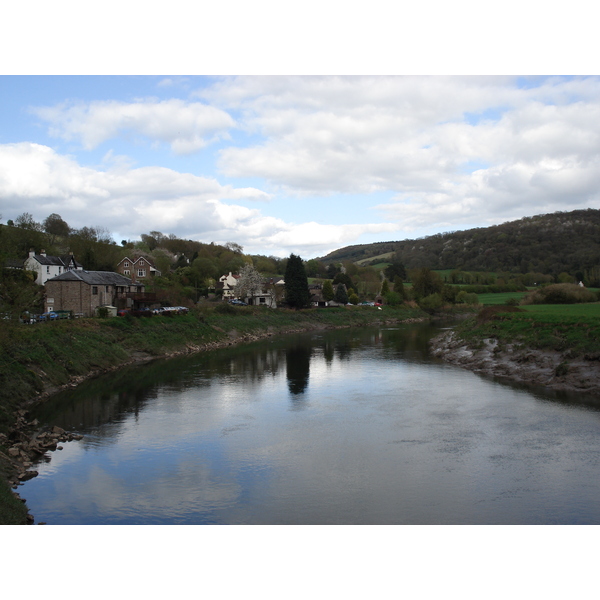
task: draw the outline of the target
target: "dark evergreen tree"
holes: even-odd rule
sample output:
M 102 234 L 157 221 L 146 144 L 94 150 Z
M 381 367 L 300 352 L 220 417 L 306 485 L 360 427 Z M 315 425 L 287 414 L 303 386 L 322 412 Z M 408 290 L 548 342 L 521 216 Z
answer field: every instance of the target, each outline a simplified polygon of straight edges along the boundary
M 353 282 L 349 275 L 348 275 L 344 273 L 337 273 L 332 282 L 334 286 L 335 286 L 341 283 L 345 285 L 347 290 L 348 289 L 355 287 L 354 286 Z
M 325 301 L 329 301 L 333 300 L 334 296 L 334 292 L 333 287 L 331 280 L 328 279 L 323 283 L 322 294 Z
M 346 287 L 343 283 L 339 283 L 336 289 L 334 299 L 335 301 L 341 304 L 348 304 L 348 295 Z
M 301 257 L 291 254 L 288 260 L 284 277 L 285 284 L 286 304 L 291 307 L 298 309 L 306 308 L 310 306 L 310 294 L 308 286 L 308 281 L 304 265 Z
M 394 281 L 396 277 L 400 277 L 402 280 L 406 280 L 406 275 L 407 277 L 406 271 L 404 265 L 400 262 L 394 262 L 385 269 L 384 274 L 387 279 L 391 281 Z

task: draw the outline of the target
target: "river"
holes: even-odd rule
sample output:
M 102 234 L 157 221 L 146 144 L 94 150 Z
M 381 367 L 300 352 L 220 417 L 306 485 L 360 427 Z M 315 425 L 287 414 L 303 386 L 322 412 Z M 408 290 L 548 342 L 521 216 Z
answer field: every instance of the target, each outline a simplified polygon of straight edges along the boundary
M 34 467 L 40 473 L 18 489 L 38 523 L 60 524 L 600 524 L 600 410 L 582 398 L 510 385 L 441 362 L 428 354 L 427 341 L 439 329 L 427 324 L 413 324 L 383 329 L 361 328 L 291 336 L 218 351 L 154 362 L 101 377 L 51 399 L 31 417 L 85 434 L 83 440 L 66 443 Z

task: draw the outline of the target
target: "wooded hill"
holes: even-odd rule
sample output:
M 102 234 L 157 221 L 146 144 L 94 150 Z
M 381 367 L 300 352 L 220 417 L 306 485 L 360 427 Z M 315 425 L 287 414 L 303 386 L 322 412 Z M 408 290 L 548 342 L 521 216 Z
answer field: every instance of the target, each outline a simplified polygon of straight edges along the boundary
M 418 239 L 350 246 L 335 251 L 319 259 L 325 263 L 350 261 L 364 265 L 391 261 L 392 255 L 407 268 L 458 269 L 465 271 L 505 271 L 515 273 L 535 272 L 554 275 L 566 272 L 581 279 L 585 277 L 590 281 L 600 281 L 600 210 L 586 209 L 533 216 L 495 226 L 438 234 Z

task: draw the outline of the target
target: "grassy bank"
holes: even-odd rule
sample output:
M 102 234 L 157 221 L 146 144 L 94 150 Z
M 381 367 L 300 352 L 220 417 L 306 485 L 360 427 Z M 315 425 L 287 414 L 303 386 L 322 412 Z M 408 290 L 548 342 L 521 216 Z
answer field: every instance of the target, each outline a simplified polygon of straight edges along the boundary
M 386 307 L 380 311 L 372 307 L 350 307 L 296 311 L 282 309 L 274 310 L 258 307 L 235 307 L 228 305 L 216 305 L 193 311 L 189 314 L 169 317 L 88 319 L 42 323 L 31 326 L 8 322 L 0 331 L 0 434 L 7 434 L 15 422 L 16 412 L 41 396 L 81 378 L 129 363 L 142 357 L 159 357 L 186 350 L 207 348 L 241 340 L 296 331 L 324 328 L 359 326 L 427 317 L 420 309 L 405 306 L 396 308 Z M 10 465 L 6 457 L 10 441 L 0 446 L 0 524 L 16 524 L 25 522 L 26 510 L 22 503 L 13 496 L 5 481 Z
M 476 347 L 486 338 L 495 338 L 501 343 L 515 343 L 527 347 L 543 350 L 569 351 L 573 356 L 578 355 L 600 356 L 600 303 L 572 305 L 532 305 L 520 307 L 520 312 L 504 312 L 508 308 L 497 306 L 494 311 L 482 311 L 479 317 L 467 320 L 456 327 L 457 334 L 470 345 Z

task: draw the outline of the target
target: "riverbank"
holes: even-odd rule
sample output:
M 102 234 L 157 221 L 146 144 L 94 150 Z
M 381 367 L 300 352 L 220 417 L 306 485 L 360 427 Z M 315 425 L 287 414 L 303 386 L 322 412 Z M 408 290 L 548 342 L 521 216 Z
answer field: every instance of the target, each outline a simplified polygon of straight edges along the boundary
M 170 317 L 89 319 L 55 322 L 28 326 L 15 324 L 0 331 L 0 524 L 21 524 L 27 522 L 27 508 L 11 490 L 35 473 L 30 470 L 35 458 L 69 440 L 69 432 L 40 431 L 37 423 L 27 420 L 28 409 L 68 386 L 74 387 L 86 379 L 139 362 L 220 348 L 253 341 L 276 335 L 323 329 L 385 325 L 426 320 L 428 316 L 419 309 L 407 306 L 378 310 L 373 307 L 349 307 L 334 309 L 314 309 L 303 311 L 217 305 L 203 308 L 189 314 Z
M 430 343 L 432 354 L 450 363 L 485 375 L 559 391 L 580 393 L 592 398 L 600 398 L 600 319 L 594 318 L 562 316 L 559 320 L 553 315 L 538 314 L 505 307 L 494 307 L 494 311 L 487 309 L 480 314 L 433 338 Z

